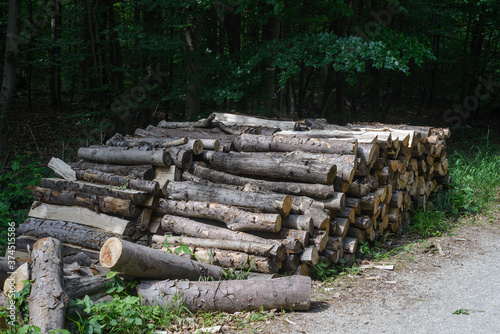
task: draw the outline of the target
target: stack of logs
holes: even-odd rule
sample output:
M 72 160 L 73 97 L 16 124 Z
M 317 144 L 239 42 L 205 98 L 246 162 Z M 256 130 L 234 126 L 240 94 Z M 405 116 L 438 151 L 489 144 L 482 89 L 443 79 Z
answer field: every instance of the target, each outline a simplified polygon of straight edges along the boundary
M 310 268 L 320 262 L 353 264 L 360 242 L 372 241 L 388 233 L 395 233 L 409 219 L 409 210 L 416 205 L 425 207 L 428 197 L 449 182 L 448 165 L 445 149 L 449 130 L 404 125 L 352 124 L 343 127 L 332 125 L 321 119 L 312 119 L 299 122 L 270 120 L 238 115 L 214 113 L 209 118 L 194 122 L 161 122 L 156 126 L 136 130 L 133 136 L 115 135 L 102 146 L 81 147 L 78 153 L 80 161 L 69 165 L 55 158 L 49 163 L 59 177 L 42 179 L 41 185 L 31 188 L 36 200 L 26 221 L 18 227 L 16 243 L 18 261 L 30 256 L 22 250 L 28 250 L 39 238 L 52 237 L 61 241 L 65 262 L 71 263 L 79 258 L 82 263 L 97 262 L 102 245 L 112 237 L 137 244 L 180 254 L 198 261 L 223 267 L 268 274 L 284 273 L 308 275 Z

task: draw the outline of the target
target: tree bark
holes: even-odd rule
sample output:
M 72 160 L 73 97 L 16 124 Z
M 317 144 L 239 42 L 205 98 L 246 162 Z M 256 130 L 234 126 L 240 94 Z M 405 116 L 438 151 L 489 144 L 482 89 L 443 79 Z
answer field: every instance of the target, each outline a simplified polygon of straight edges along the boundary
M 136 149 L 130 149 L 126 150 L 117 148 L 93 147 L 88 148 L 83 147 L 78 150 L 78 158 L 97 163 L 112 164 L 138 165 L 147 164 L 151 164 L 155 166 L 170 166 L 172 162 L 171 155 L 167 152 L 162 150 L 152 151 L 143 151 Z
M 101 274 L 85 277 L 78 276 L 76 277 L 64 277 L 64 288 L 68 296 L 69 300 L 83 297 L 87 295 L 92 295 L 104 291 L 106 283 L 106 275 Z
M 221 204 L 238 206 L 242 207 L 257 208 L 263 212 L 272 213 L 279 213 L 285 216 L 290 212 L 291 206 L 291 198 L 287 195 L 254 193 L 217 188 L 212 188 L 194 183 L 189 181 L 185 182 L 174 182 L 168 184 L 165 191 L 165 196 L 177 200 L 187 200 L 202 201 L 210 199 Z
M 162 148 L 183 145 L 188 143 L 188 137 L 180 138 L 165 139 L 153 138 L 143 138 L 145 137 L 138 138 L 127 136 L 125 137 L 118 133 L 106 141 L 106 146 L 130 148 L 137 147 L 158 148 Z
M 304 311 L 309 309 L 311 297 L 311 278 L 304 276 L 291 276 L 268 280 L 251 280 L 252 288 L 249 288 L 249 281 L 239 280 L 215 282 L 201 282 L 171 281 L 156 282 L 144 281 L 138 285 L 137 291 L 142 297 L 145 304 L 154 305 L 159 305 L 163 307 L 175 307 L 177 303 L 182 302 L 192 312 L 204 311 L 229 312 L 238 312 L 246 310 L 256 310 L 262 308 L 266 310 L 273 309 Z
M 336 174 L 336 165 L 319 163 L 311 161 L 302 161 L 293 159 L 285 158 L 278 160 L 264 156 L 256 157 L 249 155 L 238 153 L 223 153 L 215 152 L 212 156 L 210 163 L 212 169 L 226 172 L 230 171 L 234 173 L 251 175 L 268 176 L 279 179 L 285 179 L 301 181 L 311 183 L 332 184 Z
M 101 164 L 89 162 L 81 160 L 81 161 L 74 163 L 70 163 L 71 167 L 75 170 L 91 170 L 114 174 L 124 176 L 146 180 L 152 180 L 154 177 L 154 170 L 152 165 L 125 165 L 105 164 Z
M 278 214 L 272 214 L 254 213 L 236 208 L 237 207 L 215 203 L 192 201 L 179 201 L 160 199 L 160 209 L 163 213 L 181 216 L 212 219 L 225 223 L 229 229 L 236 231 L 255 231 L 278 232 L 281 227 L 281 216 Z
M 129 200 L 106 196 L 106 197 L 71 191 L 59 191 L 47 188 L 43 188 L 35 186 L 29 186 L 35 200 L 51 204 L 71 206 L 76 205 L 100 212 L 118 215 L 128 217 L 137 217 L 141 210 L 137 207 Z
M 32 276 L 35 280 L 32 284 L 30 296 L 28 300 L 30 323 L 35 326 L 40 327 L 43 333 L 48 333 L 52 330 L 64 329 L 66 305 L 69 300 L 67 295 L 63 287 L 63 267 L 61 247 L 61 243 L 57 239 L 49 238 L 40 239 L 36 242 L 31 253 L 32 267 Z
M 273 136 L 245 135 L 244 134 L 239 136 L 235 139 L 234 144 L 238 151 L 271 152 L 290 152 L 300 150 L 312 153 L 340 154 L 357 155 L 357 142 L 353 143 L 348 142 L 325 139 L 309 138 L 297 136 L 281 136 L 277 135 Z
M 320 198 L 329 198 L 334 196 L 334 190 L 332 186 L 320 184 L 297 183 L 285 182 L 281 182 L 261 180 L 238 176 L 223 172 L 199 166 L 194 166 L 193 174 L 201 178 L 206 179 L 212 182 L 244 186 L 248 184 L 254 184 L 267 190 L 275 192 L 302 196 L 306 196 Z
M 33 218 L 29 218 L 18 226 L 17 232 L 19 235 L 32 236 L 38 238 L 52 237 L 57 239 L 64 243 L 69 243 L 93 249 L 100 249 L 106 240 L 112 237 L 120 237 L 116 234 L 107 232 L 98 228 L 94 228 L 70 222 L 58 220 L 41 219 Z
M 224 250 L 229 250 L 248 253 L 266 257 L 271 256 L 276 257 L 277 261 L 281 262 L 286 257 L 286 248 L 280 244 L 275 244 L 238 240 L 209 239 L 188 237 L 184 236 L 167 236 L 153 235 L 151 241 L 162 246 L 166 242 L 176 244 L 183 244 L 202 247 L 205 248 L 216 248 Z
M 62 220 L 93 227 L 100 228 L 108 232 L 115 233 L 122 235 L 129 235 L 135 231 L 135 224 L 127 220 L 95 212 L 85 208 L 74 206 L 70 207 L 50 204 L 40 204 L 30 210 L 28 214 L 29 217 L 53 220 Z
M 153 279 L 182 279 L 197 280 L 203 277 L 212 277 L 217 280 L 221 280 L 221 267 L 205 264 L 187 259 L 177 255 L 168 253 L 122 240 L 113 237 L 107 240 L 100 250 L 100 262 L 103 267 L 137 277 Z
M 143 191 L 150 194 L 159 194 L 161 190 L 158 182 L 139 179 L 131 178 L 124 176 L 114 174 L 91 170 L 76 170 L 77 179 L 86 181 L 91 182 L 103 183 L 104 184 L 121 187 L 125 187 L 140 191 Z

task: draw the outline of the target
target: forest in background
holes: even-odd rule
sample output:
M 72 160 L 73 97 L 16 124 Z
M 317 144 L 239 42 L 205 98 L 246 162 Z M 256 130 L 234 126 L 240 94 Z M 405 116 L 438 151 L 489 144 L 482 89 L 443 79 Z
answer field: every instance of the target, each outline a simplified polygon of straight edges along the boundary
M 374 0 L 300 1 L 278 0 L 198 0 L 131 0 L 127 1 L 107 0 L 10 0 L 0 3 L 1 42 L 0 47 L 2 80 L 0 120 L 0 152 L 6 153 L 9 115 L 18 111 L 12 100 L 23 98 L 23 111 L 36 113 L 42 99 L 55 109 L 70 115 L 74 121 L 97 129 L 102 139 L 117 132 L 128 133 L 157 119 L 194 120 L 215 110 L 285 118 L 321 117 L 340 124 L 350 121 L 369 121 L 392 122 L 386 117 L 393 110 L 401 107 L 415 111 L 414 123 L 419 121 L 419 115 L 430 110 L 451 127 L 491 114 L 497 106 L 500 2 L 491 0 L 420 0 L 388 1 Z

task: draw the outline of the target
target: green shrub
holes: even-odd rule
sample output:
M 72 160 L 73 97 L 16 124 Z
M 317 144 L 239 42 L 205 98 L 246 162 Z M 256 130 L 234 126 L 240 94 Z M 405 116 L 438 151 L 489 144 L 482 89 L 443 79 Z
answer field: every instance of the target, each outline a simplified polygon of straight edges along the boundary
M 28 186 L 33 185 L 39 185 L 41 178 L 49 174 L 51 170 L 47 167 L 42 165 L 32 156 L 27 155 L 21 156 L 17 155 L 7 164 L 1 166 L 0 173 L 0 251 L 3 256 L 7 245 L 7 237 L 8 227 L 10 222 L 15 222 L 16 226 L 26 219 L 33 198 Z

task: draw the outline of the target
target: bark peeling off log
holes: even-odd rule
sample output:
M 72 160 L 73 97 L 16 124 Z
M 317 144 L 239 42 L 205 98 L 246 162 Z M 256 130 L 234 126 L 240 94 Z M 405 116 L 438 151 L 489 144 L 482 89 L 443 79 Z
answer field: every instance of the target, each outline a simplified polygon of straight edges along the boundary
M 167 308 L 175 307 L 176 301 L 175 296 L 181 296 L 180 300 L 193 312 L 204 311 L 213 311 L 232 312 L 248 310 L 254 310 L 262 308 L 266 310 L 273 309 L 280 309 L 300 311 L 308 310 L 310 306 L 311 292 L 311 278 L 303 276 L 291 276 L 268 280 L 256 280 L 251 282 L 252 288 L 249 288 L 249 282 L 240 280 L 215 282 L 202 282 L 168 281 L 158 282 L 146 281 L 139 284 L 137 289 L 145 304 L 154 305 L 160 305 Z

